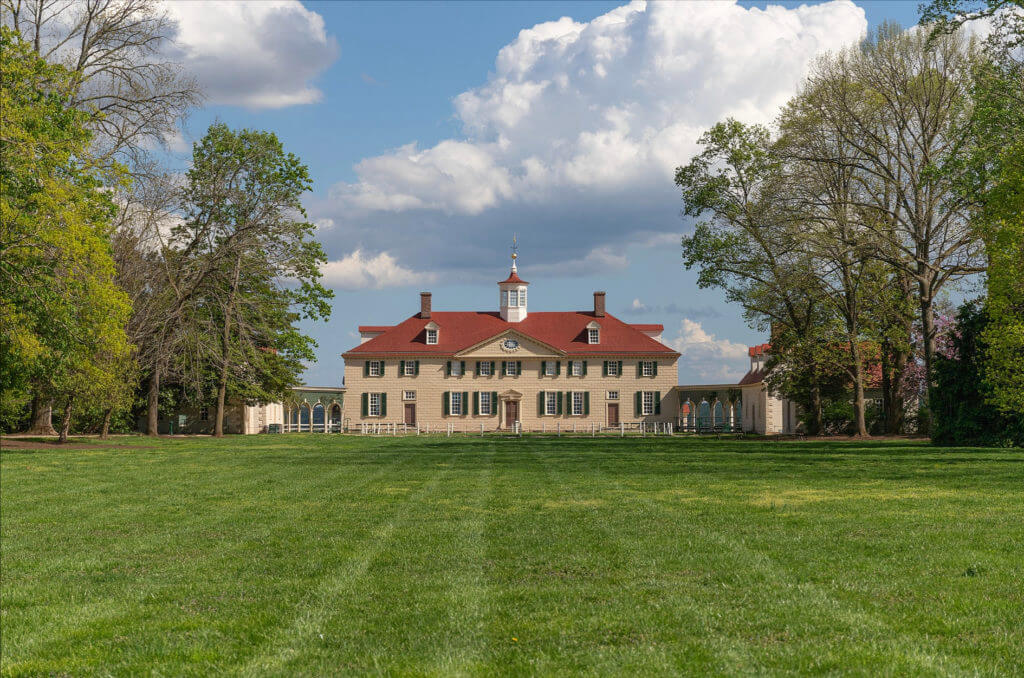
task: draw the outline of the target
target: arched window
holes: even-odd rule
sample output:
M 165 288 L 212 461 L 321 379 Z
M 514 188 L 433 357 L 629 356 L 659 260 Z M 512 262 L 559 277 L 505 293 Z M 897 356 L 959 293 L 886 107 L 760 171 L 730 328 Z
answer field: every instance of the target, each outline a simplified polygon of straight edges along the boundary
M 292 407 L 294 408 L 290 408 L 290 430 L 294 431 L 297 430 L 299 419 L 299 412 L 297 407 Z
M 325 410 L 323 404 L 317 403 L 312 410 L 312 414 L 313 430 L 316 431 L 321 432 L 325 430 Z
M 310 431 L 310 409 L 308 404 L 299 405 L 300 419 L 300 430 L 306 431 Z
M 340 432 L 341 422 L 341 408 L 339 404 L 335 403 L 330 408 L 330 425 L 332 431 Z
M 725 413 L 723 405 L 721 401 L 716 401 L 714 405 L 714 419 L 713 423 L 716 427 L 724 424 L 725 418 Z
M 686 428 L 691 430 L 695 427 L 696 417 L 696 409 L 694 403 L 688 399 L 685 404 L 685 408 L 686 408 L 684 420 Z
M 702 400 L 698 407 L 698 418 L 697 425 L 700 429 L 711 427 L 711 408 L 709 403 L 705 400 Z
M 734 430 L 742 431 L 743 427 L 743 405 L 742 400 L 737 400 L 734 404 L 734 417 L 733 426 Z

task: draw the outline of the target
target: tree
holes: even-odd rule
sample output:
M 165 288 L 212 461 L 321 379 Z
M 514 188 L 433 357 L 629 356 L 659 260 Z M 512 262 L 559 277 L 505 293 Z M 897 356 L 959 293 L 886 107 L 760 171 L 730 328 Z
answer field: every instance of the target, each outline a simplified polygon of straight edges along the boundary
M 1024 0 L 988 0 L 973 2 L 958 0 L 935 0 L 923 10 L 922 23 L 929 26 L 933 40 L 938 40 L 967 23 L 987 18 L 991 30 L 985 41 L 985 58 L 975 70 L 972 115 L 967 126 L 971 142 L 962 164 L 951 169 L 951 175 L 959 181 L 962 194 L 980 204 L 972 223 L 985 244 L 988 266 L 986 285 L 987 294 L 983 341 L 989 402 L 1006 414 L 1024 411 L 1024 366 L 1019 358 L 1024 352 L 1024 66 L 1021 49 L 1024 44 Z
M 124 361 L 127 344 L 123 329 L 128 311 L 127 300 L 113 282 L 114 268 L 109 245 L 110 220 L 116 210 L 105 187 L 119 182 L 118 166 L 98 166 L 89 155 L 90 135 L 85 127 L 86 115 L 69 106 L 72 77 L 63 69 L 40 60 L 18 34 L 0 26 L 0 79 L 0 107 L 4 112 L 0 126 L 5 158 L 0 168 L 0 316 L 3 340 L 0 349 L 0 375 L 5 389 L 28 385 L 35 390 L 33 431 L 51 433 L 49 402 L 86 374 L 104 370 L 95 357 L 102 351 L 115 353 Z
M 196 328 L 192 335 L 198 385 L 212 379 L 216 394 L 215 436 L 222 436 L 227 395 L 252 400 L 279 399 L 302 371 L 301 359 L 311 359 L 314 343 L 294 327 L 299 318 L 326 318 L 330 312 L 329 299 L 334 295 L 319 283 L 321 265 L 326 260 L 319 243 L 312 239 L 314 226 L 306 221 L 300 195 L 312 187 L 308 169 L 295 155 L 286 152 L 274 133 L 247 130 L 235 131 L 218 122 L 195 147 L 183 197 L 186 220 L 172 231 L 173 255 L 190 271 L 197 293 L 185 309 L 189 327 Z
M 823 314 L 820 296 L 813 286 L 805 284 L 811 279 L 811 263 L 798 246 L 797 229 L 791 227 L 792 212 L 780 207 L 779 196 L 783 194 L 781 164 L 773 152 L 769 131 L 761 126 L 748 126 L 731 118 L 714 126 L 698 140 L 703 150 L 686 165 L 677 168 L 675 182 L 681 189 L 686 216 L 709 218 L 696 224 L 693 234 L 682 238 L 684 264 L 688 268 L 699 266 L 698 284 L 703 288 L 718 287 L 725 290 L 727 299 L 742 304 L 747 320 L 763 328 L 785 328 L 794 338 L 794 345 L 808 345 Z M 808 410 L 815 414 L 814 431 L 820 430 L 821 400 L 817 377 L 812 374 Z
M 958 34 L 944 35 L 930 44 L 926 33 L 884 24 L 859 47 L 824 57 L 814 65 L 802 91 L 814 93 L 814 114 L 838 135 L 840 142 L 831 153 L 809 154 L 801 159 L 851 169 L 858 187 L 853 207 L 863 213 L 862 222 L 879 239 L 878 256 L 913 280 L 923 335 L 923 354 L 926 372 L 930 375 L 935 346 L 935 301 L 947 283 L 985 270 L 980 239 L 970 222 L 977 203 L 958 189 L 955 179 L 945 170 L 960 163 L 970 138 L 965 122 L 970 119 L 973 70 L 977 62 L 977 47 Z

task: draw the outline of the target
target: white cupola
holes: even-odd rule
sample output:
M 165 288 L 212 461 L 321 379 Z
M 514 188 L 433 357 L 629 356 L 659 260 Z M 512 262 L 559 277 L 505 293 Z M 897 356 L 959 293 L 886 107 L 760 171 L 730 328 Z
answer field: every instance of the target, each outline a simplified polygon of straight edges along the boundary
M 527 287 L 529 283 L 519 278 L 517 271 L 517 253 L 513 250 L 511 271 L 508 278 L 498 283 L 500 292 L 500 315 L 503 320 L 514 323 L 524 320 L 527 316 Z

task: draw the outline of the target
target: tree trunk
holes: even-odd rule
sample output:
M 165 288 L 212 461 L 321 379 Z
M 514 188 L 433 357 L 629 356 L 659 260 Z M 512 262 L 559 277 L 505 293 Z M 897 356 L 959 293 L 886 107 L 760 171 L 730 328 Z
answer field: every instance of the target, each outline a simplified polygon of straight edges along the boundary
M 823 409 L 823 405 L 819 386 L 812 387 L 811 392 L 813 415 L 813 431 L 809 432 L 813 435 L 820 436 L 824 436 Z
M 217 406 L 215 421 L 214 437 L 223 437 L 223 427 L 226 399 L 226 390 L 229 373 L 230 361 L 230 336 L 233 306 L 237 291 L 240 276 L 241 258 L 236 259 L 233 275 L 231 291 L 225 309 L 224 318 L 224 326 L 222 334 L 222 362 L 218 387 Z
M 156 364 L 150 374 L 148 388 L 147 419 L 147 435 L 152 436 L 158 436 L 159 414 L 160 368 L 159 364 Z
M 58 440 L 59 443 L 66 443 L 68 440 L 68 436 L 70 427 L 74 398 L 69 396 L 65 405 L 63 418 Z
M 34 435 L 51 436 L 58 435 L 52 424 L 52 400 L 43 398 L 39 396 L 34 396 L 32 403 L 32 420 L 29 428 L 26 433 Z
M 926 430 L 931 431 L 931 422 L 933 417 L 930 394 L 933 382 L 932 366 L 936 347 L 936 341 L 933 303 L 930 296 L 930 286 L 922 282 L 919 286 L 921 296 L 920 303 L 920 310 L 923 338 L 923 349 L 925 369 L 925 385 L 924 389 L 925 407 L 922 411 L 925 419 Z
M 855 338 L 850 341 L 850 348 L 853 365 L 854 395 L 854 416 L 856 428 L 856 435 L 859 437 L 867 437 L 869 434 L 866 427 L 864 393 L 863 366 L 860 353 L 860 348 Z
M 113 408 L 107 408 L 104 413 L 104 416 L 100 435 L 100 439 L 109 439 L 109 429 L 112 416 Z

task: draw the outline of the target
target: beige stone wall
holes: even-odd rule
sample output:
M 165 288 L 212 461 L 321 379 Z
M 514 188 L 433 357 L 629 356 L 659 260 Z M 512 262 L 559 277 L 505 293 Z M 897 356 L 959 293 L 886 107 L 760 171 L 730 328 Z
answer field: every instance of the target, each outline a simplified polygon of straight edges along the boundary
M 678 415 L 678 398 L 674 388 L 678 381 L 676 360 L 634 356 L 587 357 L 587 376 L 569 376 L 568 359 L 550 355 L 543 346 L 520 336 L 520 348 L 512 354 L 500 350 L 500 340 L 489 343 L 455 359 L 465 361 L 466 373 L 460 377 L 446 377 L 446 358 L 424 357 L 385 358 L 385 372 L 383 377 L 364 377 L 364 361 L 381 357 L 350 357 L 345 360 L 347 394 L 345 416 L 350 425 L 358 425 L 360 421 L 403 422 L 405 402 L 415 403 L 417 424 L 443 428 L 450 422 L 455 423 L 457 430 L 479 430 L 482 423 L 486 431 L 505 427 L 504 399 L 518 397 L 520 404 L 519 419 L 527 430 L 554 430 L 559 422 L 563 429 L 571 429 L 574 423 L 580 428 L 589 428 L 592 423 L 606 425 L 608 402 L 618 402 L 620 422 L 676 422 Z M 442 399 L 444 392 L 469 392 L 469 408 L 472 413 L 473 392 L 497 392 L 500 406 L 496 415 L 443 415 Z M 563 415 L 538 415 L 538 394 L 542 391 L 581 391 L 590 393 L 590 415 L 569 415 L 563 399 Z M 636 391 L 660 391 L 660 415 L 639 416 L 634 413 L 634 395 Z M 382 417 L 362 417 L 361 401 L 363 392 L 386 392 L 386 415 Z M 602 377 L 603 360 L 622 360 L 624 375 L 616 377 Z M 657 360 L 658 377 L 637 377 L 637 363 L 641 360 Z M 399 367 L 401 359 L 419 361 L 419 376 L 399 376 Z M 541 369 L 542 360 L 560 360 L 562 372 L 557 376 L 542 376 Z M 500 374 L 503 361 L 521 361 L 523 370 L 520 376 L 505 376 Z M 496 375 L 477 376 L 476 361 L 494 360 Z M 415 391 L 415 400 L 403 400 L 404 391 Z M 608 391 L 619 391 L 618 401 L 608 400 Z

